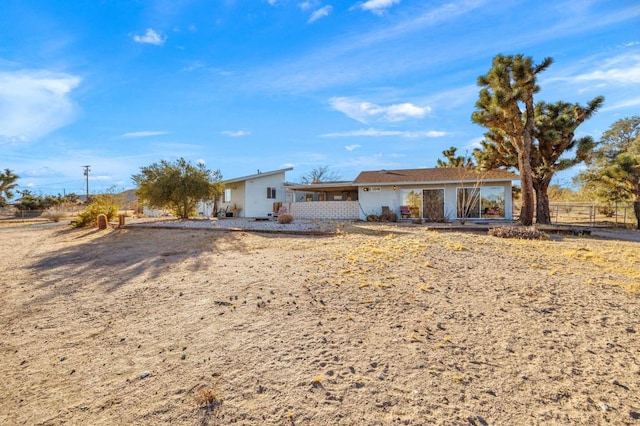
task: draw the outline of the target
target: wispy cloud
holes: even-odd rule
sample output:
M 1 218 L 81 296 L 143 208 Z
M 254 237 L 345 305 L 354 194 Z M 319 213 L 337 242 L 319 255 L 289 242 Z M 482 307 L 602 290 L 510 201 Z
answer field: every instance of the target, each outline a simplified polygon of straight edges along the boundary
M 355 150 L 361 147 L 361 145 L 356 144 L 353 144 L 345 146 L 345 149 L 350 152 Z
M 332 12 L 333 8 L 330 4 L 316 10 L 313 12 L 308 20 L 308 24 L 316 21 L 321 18 L 326 17 Z
M 251 133 L 250 131 L 242 130 L 235 131 L 225 130 L 227 131 L 222 131 L 221 134 L 232 137 L 241 137 L 250 135 Z
M 422 118 L 430 112 L 430 107 L 420 107 L 410 103 L 393 104 L 388 106 L 382 106 L 368 102 L 359 101 L 351 98 L 341 97 L 334 97 L 329 100 L 329 103 L 332 108 L 343 113 L 347 116 L 362 123 L 368 123 L 371 119 L 379 121 L 390 122 L 396 122 L 403 121 L 409 118 Z
M 182 71 L 189 72 L 194 71 L 196 70 L 204 67 L 204 64 L 200 61 L 196 61 L 182 68 Z
M 401 0 L 368 0 L 358 4 L 354 7 L 380 15 L 387 9 L 396 4 L 400 3 Z
M 609 83 L 628 84 L 633 84 L 640 83 L 640 55 L 617 56 L 605 61 L 601 66 L 590 72 L 577 75 L 573 77 L 573 81 L 580 82 L 601 81 Z
M 71 122 L 75 119 L 78 108 L 71 98 L 71 93 L 82 82 L 79 77 L 68 74 L 51 72 L 44 70 L 24 70 L 13 72 L 0 72 L 0 140 L 16 143 L 39 138 Z
M 124 138 L 139 138 L 155 136 L 156 136 L 168 134 L 171 132 L 165 131 L 138 131 L 134 132 L 131 132 L 125 133 L 121 136 Z
M 449 57 L 462 57 L 464 49 L 447 39 L 448 47 L 435 55 L 415 55 L 415 49 L 427 40 L 433 48 L 433 38 L 438 44 L 438 37 L 431 32 L 442 22 L 451 23 L 479 9 L 489 0 L 467 0 L 466 2 L 453 4 L 449 3 L 435 8 L 430 5 L 417 5 L 413 13 L 396 17 L 390 22 L 370 29 L 353 33 L 341 33 L 323 43 L 321 48 L 311 50 L 305 55 L 298 55 L 252 70 L 242 78 L 246 85 L 280 91 L 293 92 L 302 92 L 338 86 L 352 87 L 365 81 L 372 81 L 388 75 L 398 75 L 414 70 L 419 73 L 431 64 L 449 60 Z M 366 54 L 375 46 L 380 46 L 376 51 L 375 60 Z M 398 42 L 408 38 L 412 41 L 401 46 Z M 494 46 L 482 47 L 483 51 L 493 50 Z M 384 67 L 378 66 L 384 62 Z
M 148 27 L 144 35 L 133 35 L 133 40 L 138 43 L 156 45 L 160 46 L 164 44 L 167 38 L 166 36 Z
M 314 8 L 319 4 L 319 0 L 308 0 L 298 4 L 298 6 L 302 11 L 306 11 L 310 10 Z
M 333 138 L 338 137 L 383 137 L 392 136 L 408 138 L 435 138 L 447 136 L 447 132 L 437 131 L 410 131 L 388 130 L 384 130 L 372 128 L 343 132 L 338 132 L 323 134 L 321 137 Z
M 634 97 L 617 102 L 614 104 L 608 105 L 600 110 L 603 112 L 610 111 L 612 110 L 623 109 L 631 107 L 636 107 L 640 106 L 640 97 Z

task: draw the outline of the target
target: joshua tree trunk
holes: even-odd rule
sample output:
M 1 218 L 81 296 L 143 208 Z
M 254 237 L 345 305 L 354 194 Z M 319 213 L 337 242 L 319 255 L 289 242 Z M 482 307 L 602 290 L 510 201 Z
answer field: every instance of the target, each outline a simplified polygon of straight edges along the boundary
M 640 230 L 640 198 L 638 199 L 637 199 L 633 202 L 633 206 L 637 222 L 637 229 Z
M 533 179 L 533 184 L 535 192 L 536 204 L 536 223 L 543 224 L 551 224 L 551 218 L 548 193 L 548 188 L 552 177 L 542 177 L 538 179 Z
M 521 211 L 519 220 L 522 225 L 529 226 L 533 225 L 534 207 L 534 194 L 532 172 L 530 159 L 532 142 L 532 135 L 533 119 L 528 119 L 524 127 L 524 134 L 522 140 L 522 144 L 518 150 L 518 168 L 521 177 L 522 203 Z M 528 101 L 527 106 L 528 111 L 530 106 Z M 530 113 L 529 117 L 534 116 Z

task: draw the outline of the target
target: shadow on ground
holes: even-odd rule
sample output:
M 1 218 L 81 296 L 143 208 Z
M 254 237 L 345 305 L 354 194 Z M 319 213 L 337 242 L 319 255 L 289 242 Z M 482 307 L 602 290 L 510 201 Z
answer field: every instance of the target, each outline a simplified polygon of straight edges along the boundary
M 55 240 L 62 238 L 67 241 L 60 245 L 53 245 L 49 251 L 38 255 L 29 268 L 37 273 L 37 288 L 51 288 L 49 293 L 41 295 L 41 299 L 48 299 L 72 293 L 89 282 L 96 283 L 108 293 L 137 278 L 156 279 L 169 268 L 184 263 L 186 270 L 196 272 L 208 267 L 207 257 L 223 250 L 246 250 L 241 233 L 215 232 L 204 232 L 200 230 L 168 229 L 104 230 L 63 228 L 54 232 Z

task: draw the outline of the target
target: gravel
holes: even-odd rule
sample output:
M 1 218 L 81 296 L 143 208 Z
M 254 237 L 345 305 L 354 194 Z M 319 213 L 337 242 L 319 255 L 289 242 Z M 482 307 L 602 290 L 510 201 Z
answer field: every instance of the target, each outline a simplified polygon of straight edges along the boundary
M 126 227 L 148 227 L 198 229 L 227 230 L 238 230 L 291 233 L 333 233 L 337 230 L 335 223 L 327 221 L 298 219 L 291 223 L 287 224 L 280 224 L 273 220 L 257 220 L 253 218 L 196 219 L 186 220 L 155 218 L 127 218 Z

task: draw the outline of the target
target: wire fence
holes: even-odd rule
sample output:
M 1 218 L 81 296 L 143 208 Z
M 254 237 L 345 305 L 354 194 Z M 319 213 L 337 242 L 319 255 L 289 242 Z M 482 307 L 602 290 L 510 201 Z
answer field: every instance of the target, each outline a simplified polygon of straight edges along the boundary
M 564 225 L 579 225 L 597 227 L 632 227 L 636 226 L 637 222 L 632 205 L 619 203 L 610 205 L 606 205 L 595 202 L 551 202 L 550 207 L 551 218 L 553 224 Z
M 10 222 L 19 221 L 25 222 L 30 221 L 36 221 L 40 220 L 45 221 L 59 221 L 74 218 L 82 211 L 82 207 L 75 207 L 55 208 L 44 210 L 30 210 L 18 209 L 14 207 L 5 207 L 0 209 L 0 221 Z

